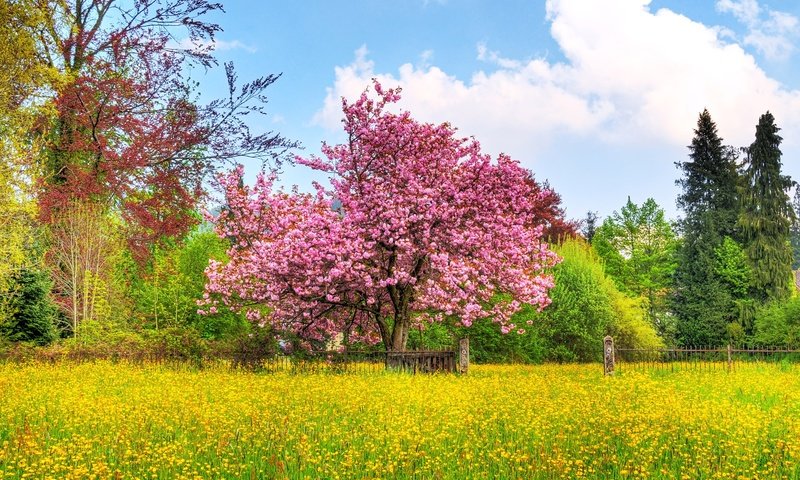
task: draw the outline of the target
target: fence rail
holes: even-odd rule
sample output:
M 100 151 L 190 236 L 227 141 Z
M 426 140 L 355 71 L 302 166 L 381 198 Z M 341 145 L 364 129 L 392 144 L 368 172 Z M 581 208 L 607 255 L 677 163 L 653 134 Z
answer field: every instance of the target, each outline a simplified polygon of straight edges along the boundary
M 296 373 L 356 373 L 375 372 L 384 370 L 399 371 L 414 373 L 458 372 L 458 364 L 457 351 L 451 350 L 445 351 L 331 351 L 314 351 L 291 355 L 278 354 L 264 357 L 252 362 L 240 366 L 273 373 L 281 372 Z
M 389 369 L 397 369 L 415 373 L 457 372 L 457 356 L 456 351 L 407 351 L 405 352 L 388 352 L 386 355 L 386 364 Z
M 214 350 L 176 350 L 152 348 L 142 348 L 138 346 L 120 348 L 112 347 L 95 348 L 91 346 L 74 349 L 34 347 L 26 344 L 18 344 L 10 348 L 0 350 L 0 363 L 22 363 L 35 362 L 54 363 L 62 361 L 79 363 L 101 361 L 140 363 L 188 364 L 198 368 L 214 365 L 229 365 L 234 368 L 264 372 L 311 373 L 359 373 L 389 370 L 417 373 L 453 372 L 466 374 L 469 366 L 469 343 L 467 338 L 461 338 L 458 350 L 416 351 L 358 350 L 353 349 L 337 350 L 302 350 L 286 353 L 255 342 L 246 342 Z
M 614 361 L 619 369 L 631 368 L 638 369 L 666 369 L 671 370 L 686 369 L 709 370 L 734 370 L 738 364 L 764 362 L 776 363 L 783 362 L 800 363 L 800 349 L 792 349 L 780 347 L 766 347 L 762 346 L 744 347 L 736 347 L 729 345 L 718 347 L 703 346 L 695 347 L 652 349 L 614 348 Z

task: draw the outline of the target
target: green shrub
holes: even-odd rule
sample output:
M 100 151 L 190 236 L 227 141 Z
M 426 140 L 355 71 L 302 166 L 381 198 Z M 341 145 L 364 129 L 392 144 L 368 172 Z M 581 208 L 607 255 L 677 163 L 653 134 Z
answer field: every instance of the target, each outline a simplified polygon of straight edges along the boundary
M 618 346 L 629 348 L 662 348 L 663 343 L 648 320 L 641 300 L 628 297 L 621 293 L 604 271 L 603 265 L 595 251 L 583 240 L 569 239 L 553 249 L 563 258 L 552 270 L 555 284 L 550 292 L 551 304 L 540 312 L 526 304 L 512 319 L 514 324 L 525 331 L 522 335 L 515 333 L 501 334 L 499 326 L 488 320 L 475 322 L 469 329 L 457 329 L 457 334 L 470 336 L 471 358 L 477 362 L 514 362 L 537 363 L 545 361 L 563 362 L 586 361 L 599 361 L 602 356 L 602 338 L 608 334 L 614 335 Z
M 249 325 L 243 315 L 220 308 L 220 312 L 212 315 L 198 315 L 197 301 L 202 298 L 206 281 L 205 271 L 210 259 L 224 261 L 228 242 L 202 226 L 193 232 L 181 243 L 172 243 L 155 249 L 151 262 L 145 268 L 130 264 L 130 288 L 135 307 L 134 315 L 141 328 L 159 330 L 166 328 L 195 328 L 203 338 L 216 339 L 237 336 L 248 330 Z
M 756 312 L 755 326 L 756 332 L 754 338 L 755 342 L 760 345 L 781 346 L 792 348 L 800 348 L 800 297 L 796 296 L 786 301 L 772 303 L 762 308 Z
M 614 311 L 614 319 L 606 331 L 615 339 L 615 345 L 619 348 L 650 349 L 664 348 L 664 342 L 648 320 L 644 307 L 641 300 L 628 297 L 615 290 L 609 291 L 612 302 L 612 307 Z
M 202 366 L 206 358 L 206 354 L 208 350 L 208 344 L 199 334 L 196 330 L 189 328 L 170 328 L 156 331 L 147 331 L 145 340 L 149 345 L 156 359 L 164 361 L 169 361 L 188 362 L 196 366 Z

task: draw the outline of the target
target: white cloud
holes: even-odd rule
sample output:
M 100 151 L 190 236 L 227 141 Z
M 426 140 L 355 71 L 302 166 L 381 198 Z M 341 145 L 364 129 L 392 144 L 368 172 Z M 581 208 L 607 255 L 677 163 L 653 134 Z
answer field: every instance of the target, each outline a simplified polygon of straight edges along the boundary
M 397 75 L 376 72 L 372 61 L 367 58 L 367 47 L 363 46 L 356 51 L 356 58 L 350 65 L 335 68 L 336 83 L 328 91 L 323 108 L 314 116 L 314 122 L 333 130 L 341 129 L 341 97 L 356 98 L 369 84 L 371 78 L 376 78 L 385 86 L 400 85 L 403 89 L 402 107 L 411 110 L 417 118 L 435 122 L 451 121 L 463 135 L 474 135 L 496 152 L 520 150 L 529 147 L 531 139 L 541 144 L 552 131 L 561 130 L 590 132 L 611 114 L 611 106 L 608 102 L 583 98 L 566 90 L 552 81 L 553 71 L 544 61 L 537 61 L 517 69 L 503 69 L 490 73 L 479 71 L 466 83 L 446 73 L 438 67 L 417 68 L 410 64 L 401 65 Z
M 738 20 L 746 24 L 752 24 L 757 22 L 760 15 L 760 6 L 756 0 L 717 0 L 716 7 L 719 11 L 733 14 Z
M 417 68 L 425 69 L 429 67 L 434 57 L 434 51 L 429 49 L 424 51 L 420 54 Z
M 480 42 L 477 47 L 478 54 L 476 59 L 491 63 L 506 69 L 519 69 L 522 65 L 521 61 L 502 57 L 498 52 L 489 50 L 484 42 Z
M 717 10 L 724 13 L 730 13 L 748 28 L 748 33 L 744 36 L 743 43 L 753 47 L 767 58 L 771 60 L 787 60 L 795 50 L 794 40 L 798 37 L 798 25 L 800 21 L 793 15 L 783 12 L 771 10 L 767 7 L 761 7 L 756 0 L 717 0 L 716 5 Z
M 474 72 L 468 80 L 459 79 L 435 66 L 416 67 L 404 63 L 396 73 L 376 72 L 365 45 L 357 50 L 353 63 L 335 68 L 335 80 L 313 122 L 334 130 L 341 129 L 341 97 L 356 98 L 375 76 L 385 86 L 403 87 L 401 107 L 409 110 L 419 119 L 435 122 L 449 121 L 465 135 L 474 135 L 493 153 L 504 151 L 530 159 L 562 133 L 573 139 L 598 139 L 611 144 L 684 146 L 690 141 L 699 111 L 708 107 L 727 143 L 739 146 L 750 144 L 759 115 L 768 109 L 773 112 L 789 143 L 800 136 L 800 91 L 786 88 L 759 68 L 754 58 L 735 43 L 727 43 L 718 28 L 706 26 L 669 10 L 649 11 L 649 0 L 547 0 L 547 14 L 553 36 L 567 59 L 556 64 L 543 59 L 521 60 L 507 59 L 479 43 L 476 56 L 491 68 Z M 742 4 L 741 15 L 749 15 L 753 5 Z

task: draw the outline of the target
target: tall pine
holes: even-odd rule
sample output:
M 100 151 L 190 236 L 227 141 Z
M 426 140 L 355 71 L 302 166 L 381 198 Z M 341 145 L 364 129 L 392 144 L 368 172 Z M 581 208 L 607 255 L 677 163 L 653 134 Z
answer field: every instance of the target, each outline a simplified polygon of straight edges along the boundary
M 782 175 L 781 171 L 782 167 L 780 145 L 782 139 L 778 134 L 779 129 L 772 114 L 767 112 L 760 117 L 756 130 L 756 139 L 747 149 L 746 165 L 743 173 L 741 225 L 745 249 L 753 274 L 753 287 L 756 298 L 763 302 L 787 298 L 791 292 L 791 277 L 792 253 L 790 242 L 790 229 L 795 217 L 788 193 L 793 183 L 789 176 Z
M 684 175 L 675 183 L 682 188 L 677 204 L 685 213 L 679 225 L 683 241 L 678 253 L 678 265 L 675 276 L 672 310 L 677 318 L 677 341 L 684 345 L 719 345 L 725 343 L 729 324 L 737 320 L 739 313 L 735 296 L 719 273 L 718 253 L 726 238 L 738 239 L 737 224 L 738 212 L 736 152 L 733 148 L 725 146 L 708 111 L 704 110 L 699 117 L 694 137 L 690 146 L 689 160 L 675 163 Z
M 800 186 L 796 186 L 792 204 L 794 212 L 795 218 L 790 229 L 790 241 L 792 248 L 793 256 L 792 269 L 796 270 L 800 268 Z

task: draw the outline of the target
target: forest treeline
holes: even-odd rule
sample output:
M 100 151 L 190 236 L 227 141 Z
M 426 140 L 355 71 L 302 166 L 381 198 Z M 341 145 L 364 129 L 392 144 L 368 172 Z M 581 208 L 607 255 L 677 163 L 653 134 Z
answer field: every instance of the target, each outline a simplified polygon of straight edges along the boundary
M 328 349 L 337 336 L 304 338 L 304 328 L 280 329 L 263 320 L 277 309 L 269 304 L 241 307 L 208 287 L 207 266 L 224 265 L 253 245 L 214 226 L 214 216 L 201 213 L 216 177 L 243 159 L 253 159 L 265 171 L 274 173 L 299 145 L 274 132 L 252 132 L 245 117 L 265 113 L 266 89 L 280 77 L 271 74 L 240 86 L 233 65 L 224 65 L 230 96 L 200 104 L 190 67 L 219 68 L 208 47 L 221 27 L 204 19 L 222 6 L 200 0 L 126 3 L 109 0 L 58 3 L 15 0 L 0 4 L 0 62 L 0 331 L 0 348 L 8 350 L 24 345 L 55 345 L 59 349 L 92 349 L 110 354 L 127 349 L 162 348 L 190 356 L 236 347 L 265 351 L 302 345 Z M 521 238 L 544 239 L 561 260 L 553 266 L 542 259 L 535 268 L 548 267 L 533 285 L 514 282 L 488 296 L 468 279 L 453 291 L 465 297 L 447 308 L 449 315 L 433 315 L 433 305 L 386 320 L 367 296 L 348 306 L 376 317 L 386 344 L 385 322 L 406 322 L 401 343 L 409 348 L 450 348 L 457 337 L 469 334 L 477 361 L 583 361 L 600 359 L 602 336 L 612 334 L 621 346 L 649 348 L 678 345 L 760 344 L 800 348 L 800 306 L 792 270 L 800 265 L 800 190 L 782 171 L 779 129 L 769 111 L 759 118 L 752 145 L 739 148 L 725 145 L 708 111 L 701 112 L 687 158 L 676 161 L 681 219 L 671 222 L 654 200 L 627 203 L 602 221 L 591 211 L 583 221 L 567 220 L 558 194 L 504 157 L 498 161 L 505 174 L 518 176 L 514 194 L 526 199 L 525 220 L 509 227 Z M 481 172 L 479 149 L 454 138 L 452 129 L 414 123 L 409 117 L 379 116 L 381 107 L 361 102 L 346 107 L 345 113 L 367 122 L 366 111 L 385 123 L 377 130 L 373 152 L 394 147 L 380 134 L 387 125 L 415 125 L 415 131 L 392 134 L 439 139 L 419 160 L 430 161 L 441 148 L 442 158 L 453 158 L 453 172 L 465 171 L 458 155 L 468 155 Z M 509 318 L 460 318 L 478 312 L 504 312 L 518 309 L 513 289 L 532 295 L 543 291 L 552 276 L 549 300 L 537 296 L 538 306 L 525 304 Z M 363 140 L 344 157 L 343 150 L 330 149 L 331 165 L 309 162 L 333 170 L 366 146 Z M 326 232 L 339 227 L 342 201 L 353 211 L 353 199 L 336 198 L 336 214 L 323 214 Z M 516 250 L 501 232 L 485 232 L 470 224 L 469 236 L 492 238 L 510 252 Z M 237 211 L 231 191 L 245 187 L 229 183 L 221 216 Z M 323 208 L 304 197 L 273 198 L 303 203 L 311 214 Z M 391 298 L 402 287 L 392 275 L 383 285 Z M 236 300 L 245 300 L 255 287 L 234 287 Z M 435 252 L 418 263 L 424 270 L 439 258 Z M 481 213 L 468 204 L 462 211 L 480 218 Z M 501 262 L 488 251 L 481 251 L 487 262 Z M 337 295 L 328 294 L 329 306 L 342 302 Z M 492 179 L 486 185 L 503 191 L 504 185 Z M 478 265 L 473 273 L 482 279 L 486 269 Z M 513 270 L 522 280 L 525 264 Z M 537 258 L 551 258 L 543 248 Z M 406 303 L 415 299 L 411 288 Z

